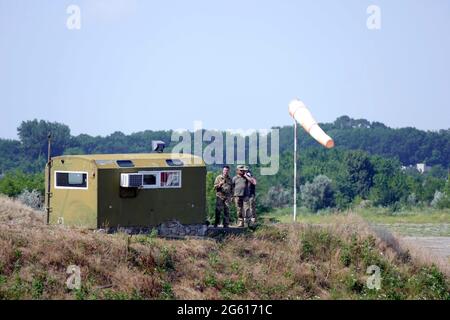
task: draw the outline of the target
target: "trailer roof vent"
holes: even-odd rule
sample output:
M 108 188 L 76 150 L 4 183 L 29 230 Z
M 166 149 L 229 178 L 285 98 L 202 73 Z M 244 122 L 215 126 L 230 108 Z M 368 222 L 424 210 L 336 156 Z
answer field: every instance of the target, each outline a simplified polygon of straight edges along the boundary
M 112 160 L 95 160 L 96 164 L 99 165 L 107 165 L 112 164 L 115 162 Z
M 117 160 L 116 162 L 119 167 L 127 168 L 134 167 L 134 163 L 130 160 Z
M 178 159 L 166 159 L 166 162 L 168 166 L 183 166 L 184 164 L 184 162 L 182 160 Z

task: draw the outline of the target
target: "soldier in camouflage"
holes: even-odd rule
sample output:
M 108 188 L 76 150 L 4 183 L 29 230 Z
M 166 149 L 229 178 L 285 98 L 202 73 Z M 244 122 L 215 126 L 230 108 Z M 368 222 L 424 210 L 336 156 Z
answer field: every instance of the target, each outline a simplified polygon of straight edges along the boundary
M 229 226 L 229 210 L 232 194 L 233 196 L 233 189 L 232 180 L 229 174 L 230 167 L 226 165 L 223 168 L 222 174 L 216 177 L 214 184 L 214 188 L 216 192 L 216 197 L 215 220 L 214 227 L 217 227 L 220 222 L 221 213 L 223 212 L 223 227 L 226 228 Z
M 247 216 L 249 226 L 257 224 L 256 223 L 256 186 L 257 182 L 250 170 L 246 173 L 246 175 L 249 179 L 250 177 L 248 186 L 249 190 L 248 195 L 248 204 L 246 218 Z
M 256 184 L 256 180 L 252 177 L 247 174 L 248 168 L 242 164 L 237 167 L 237 175 L 233 179 L 233 184 L 234 196 L 238 217 L 238 227 L 244 227 L 247 219 L 246 215 L 248 211 L 249 205 L 249 198 L 250 192 L 249 185 L 253 183 Z

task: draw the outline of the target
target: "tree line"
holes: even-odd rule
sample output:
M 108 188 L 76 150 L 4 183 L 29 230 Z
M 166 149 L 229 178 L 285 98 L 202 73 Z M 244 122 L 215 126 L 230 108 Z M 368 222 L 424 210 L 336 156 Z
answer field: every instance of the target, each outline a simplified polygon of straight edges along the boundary
M 379 122 L 370 122 L 364 119 L 354 119 L 344 116 L 331 123 L 321 125 L 335 140 L 337 147 L 331 150 L 326 150 L 319 146 L 301 129 L 298 133 L 300 146 L 299 165 L 299 179 L 296 183 L 300 191 L 298 202 L 314 211 L 326 208 L 346 208 L 357 203 L 365 202 L 380 206 L 427 205 L 445 206 L 448 196 L 448 169 L 450 165 L 450 130 L 424 131 L 413 128 L 392 129 Z M 0 181 L 0 192 L 16 197 L 23 189 L 43 191 L 43 172 L 47 157 L 47 134 L 52 132 L 52 156 L 67 154 L 121 153 L 151 152 L 151 140 L 161 140 L 167 143 L 169 152 L 176 142 L 171 142 L 172 131 L 154 131 L 148 130 L 127 135 L 121 132 L 115 132 L 105 137 L 85 135 L 72 136 L 68 126 L 61 123 L 34 120 L 22 122 L 18 129 L 18 140 L 0 139 L 0 173 L 3 177 Z M 258 176 L 257 164 L 253 171 L 259 180 L 257 204 L 261 212 L 288 205 L 292 202 L 293 139 L 293 126 L 279 127 L 280 141 L 280 170 L 275 176 Z M 208 203 L 212 206 L 214 195 L 209 186 L 220 169 L 219 165 L 208 166 Z M 412 168 L 402 169 L 402 166 L 413 165 L 417 163 L 425 163 L 433 167 L 429 173 L 421 174 Z

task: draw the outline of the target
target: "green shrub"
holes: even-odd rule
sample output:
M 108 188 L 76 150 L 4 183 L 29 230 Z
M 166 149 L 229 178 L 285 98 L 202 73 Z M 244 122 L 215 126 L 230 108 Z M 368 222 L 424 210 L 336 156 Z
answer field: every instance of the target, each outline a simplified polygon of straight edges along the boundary
M 172 286 L 170 282 L 164 282 L 162 287 L 162 291 L 160 297 L 161 299 L 166 300 L 171 300 L 175 298 L 175 296 L 173 292 Z
M 218 282 L 214 274 L 208 274 L 205 279 L 204 282 L 205 286 L 210 287 L 216 287 L 218 283 Z
M 227 292 L 233 294 L 242 294 L 246 292 L 247 291 L 244 280 L 243 279 L 235 280 L 230 279 L 226 279 L 223 283 L 223 286 L 222 291 Z
M 413 291 L 417 293 L 417 295 L 424 299 L 437 299 L 450 300 L 450 294 L 446 280 L 445 275 L 434 265 L 433 265 L 429 267 L 422 267 L 417 275 L 413 276 L 409 281 L 409 285 L 411 286 Z
M 320 175 L 315 177 L 312 183 L 307 182 L 305 185 L 301 186 L 301 198 L 305 206 L 314 212 L 316 212 L 321 209 L 333 207 L 335 202 L 334 197 L 334 192 L 332 186 L 332 181 L 326 175 Z
M 42 195 L 44 194 L 45 190 L 44 182 L 45 178 L 43 173 L 33 174 L 27 174 L 23 172 L 19 171 L 15 171 L 6 173 L 0 181 L 0 193 L 7 195 L 11 197 L 16 197 L 26 190 L 30 191 L 36 190 Z
M 273 226 L 263 225 L 259 227 L 258 227 L 254 233 L 254 236 L 258 239 L 265 240 L 269 240 L 277 242 L 283 242 L 287 240 L 288 234 L 287 230 L 282 230 L 279 228 Z

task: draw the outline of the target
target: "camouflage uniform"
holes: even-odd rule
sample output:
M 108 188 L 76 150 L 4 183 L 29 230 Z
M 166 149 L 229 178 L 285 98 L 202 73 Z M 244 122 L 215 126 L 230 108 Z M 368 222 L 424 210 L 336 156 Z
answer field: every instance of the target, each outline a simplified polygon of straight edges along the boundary
M 218 225 L 220 222 L 220 217 L 223 210 L 223 226 L 226 227 L 229 225 L 229 208 L 231 200 L 232 192 L 232 180 L 229 175 L 225 177 L 222 173 L 221 175 L 217 176 L 214 183 L 214 188 L 216 191 L 216 200 L 215 217 L 215 221 L 214 226 Z M 220 185 L 223 181 L 223 183 L 220 187 Z
M 253 225 L 256 221 L 256 186 L 250 183 L 249 184 L 249 190 L 248 205 L 247 220 L 248 218 Z
M 238 216 L 238 221 L 240 226 L 243 226 L 246 219 L 246 214 L 248 210 L 248 191 L 249 193 L 248 187 L 248 183 L 247 179 L 237 174 L 233 179 L 233 186 L 235 202 L 236 207 Z

